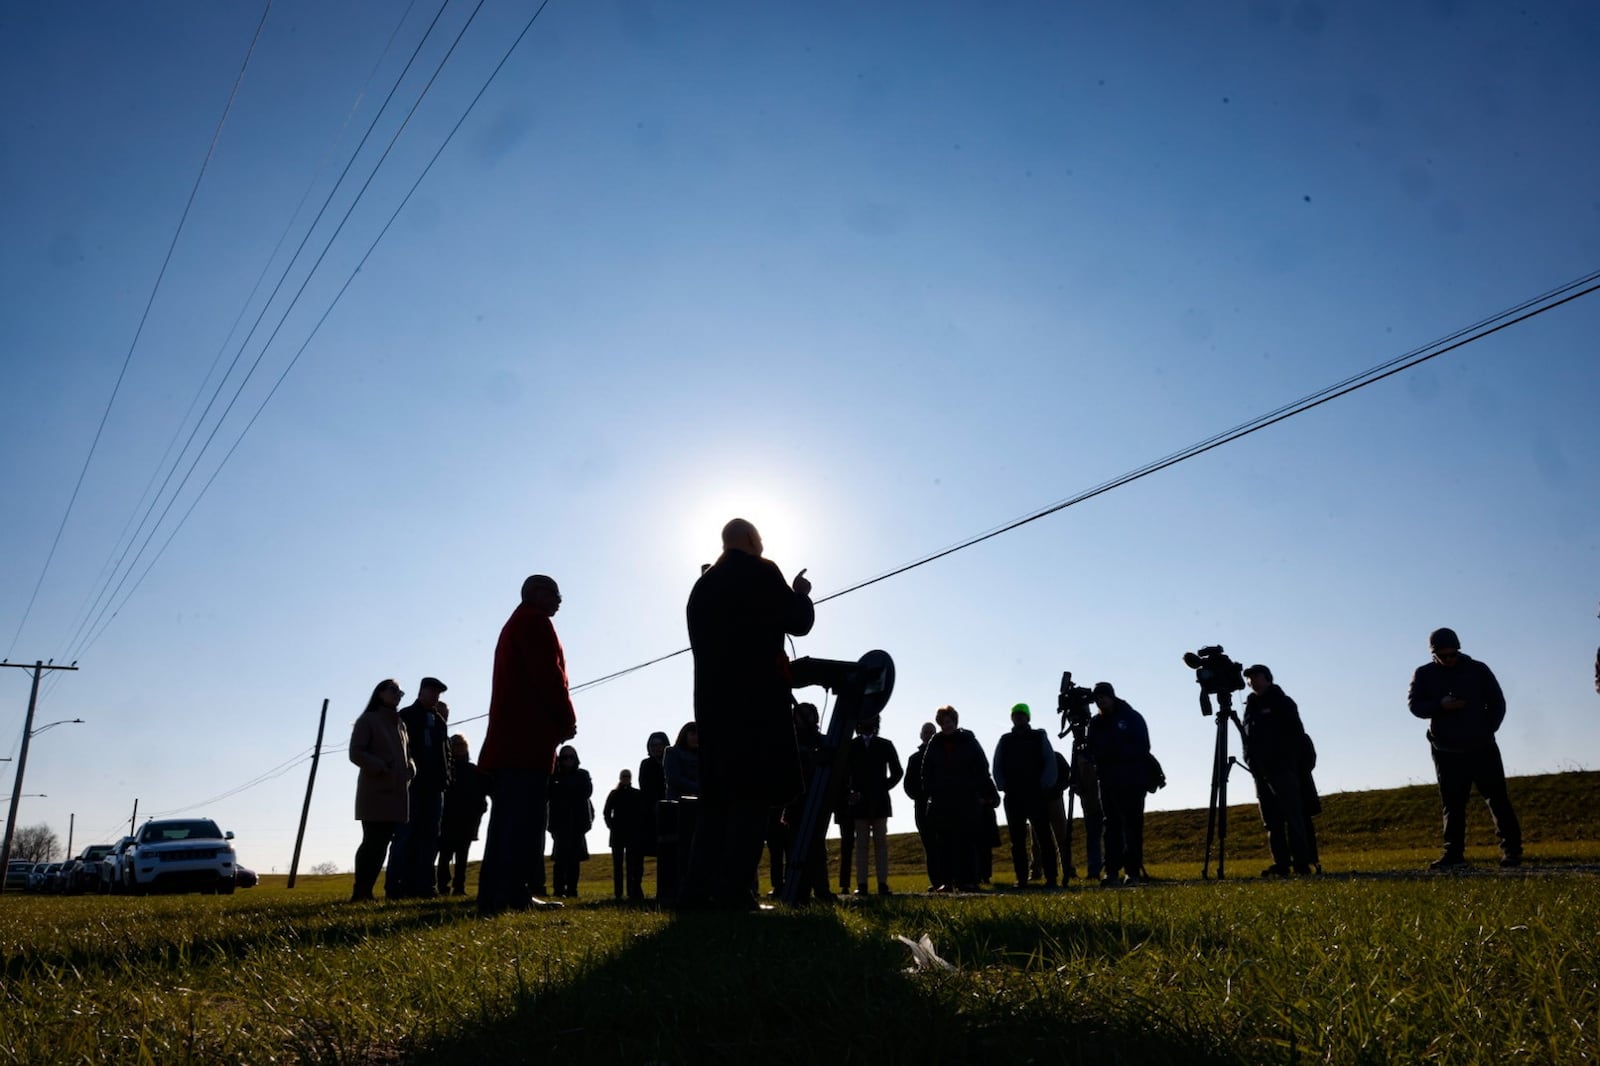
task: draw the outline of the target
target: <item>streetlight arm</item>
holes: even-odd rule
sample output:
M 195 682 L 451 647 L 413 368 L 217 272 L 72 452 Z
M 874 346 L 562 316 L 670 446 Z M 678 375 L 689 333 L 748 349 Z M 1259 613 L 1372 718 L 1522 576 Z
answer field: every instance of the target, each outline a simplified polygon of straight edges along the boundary
M 49 723 L 31 731 L 30 736 L 36 736 L 45 731 L 56 726 L 64 724 L 83 724 L 84 720 L 79 718 L 68 720 L 59 720 Z

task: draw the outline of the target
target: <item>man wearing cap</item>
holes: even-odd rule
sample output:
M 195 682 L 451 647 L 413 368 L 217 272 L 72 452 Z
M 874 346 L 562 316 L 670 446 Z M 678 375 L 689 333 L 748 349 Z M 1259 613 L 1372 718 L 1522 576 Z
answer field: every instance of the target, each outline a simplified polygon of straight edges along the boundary
M 556 581 L 545 575 L 531 575 L 522 584 L 521 601 L 503 627 L 495 650 L 493 680 L 486 732 L 478 767 L 492 775 L 492 803 L 480 876 L 478 906 L 480 915 L 491 916 L 507 909 L 556 906 L 541 899 L 546 890 L 544 853 L 548 819 L 548 789 L 558 745 L 576 735 L 576 719 L 569 693 L 563 650 L 551 620 L 563 601 Z
M 1430 721 L 1428 733 L 1443 809 L 1443 853 L 1429 867 L 1437 871 L 1464 867 L 1466 804 L 1474 785 L 1488 805 L 1499 842 L 1501 867 L 1517 867 L 1522 859 L 1521 829 L 1508 795 L 1502 757 L 1494 737 L 1506 714 L 1506 701 L 1495 676 L 1486 665 L 1462 653 L 1456 633 L 1448 628 L 1439 628 L 1429 636 L 1433 660 L 1415 669 L 1407 702 L 1412 715 Z
M 1104 823 L 1102 886 L 1137 883 L 1142 875 L 1142 853 L 1144 803 L 1148 791 L 1150 743 L 1146 724 L 1141 715 L 1117 695 L 1111 683 L 1102 681 L 1093 686 L 1092 696 L 1099 712 L 1089 722 L 1088 743 L 1090 754 L 1095 761 Z
M 408 755 L 417 769 L 409 787 L 409 820 L 399 827 L 392 842 L 385 880 L 385 895 L 391 898 L 410 896 L 430 897 L 437 894 L 435 873 L 444 795 L 450 780 L 451 761 L 445 719 L 438 713 L 439 697 L 448 687 L 439 679 L 429 676 L 420 681 L 416 700 L 398 713 L 408 736 Z
M 1252 691 L 1247 695 L 1242 723 L 1245 760 L 1255 781 L 1261 815 L 1267 834 L 1272 863 L 1263 873 L 1264 877 L 1288 877 L 1291 871 L 1303 875 L 1312 873 L 1313 855 L 1303 786 L 1304 774 L 1305 731 L 1296 704 L 1275 682 L 1268 666 L 1256 664 L 1243 671 Z
M 1057 887 L 1057 853 L 1048 818 L 1047 803 L 1057 779 L 1058 768 L 1047 731 L 1031 727 L 1031 711 L 1026 703 L 1017 703 L 1011 709 L 1012 728 L 996 744 L 992 766 L 994 784 L 1004 795 L 1004 808 L 1017 889 L 1026 888 L 1029 882 L 1028 843 L 1031 829 L 1036 833 L 1046 888 Z

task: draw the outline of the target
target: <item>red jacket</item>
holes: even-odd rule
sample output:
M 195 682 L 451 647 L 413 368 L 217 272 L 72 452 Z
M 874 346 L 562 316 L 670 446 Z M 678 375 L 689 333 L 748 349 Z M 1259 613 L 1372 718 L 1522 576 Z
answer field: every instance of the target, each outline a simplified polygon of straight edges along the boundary
M 549 617 L 526 603 L 514 610 L 502 630 L 496 649 L 487 729 L 477 765 L 484 771 L 505 769 L 553 772 L 557 747 L 576 733 L 576 719 L 570 697 L 562 647 Z

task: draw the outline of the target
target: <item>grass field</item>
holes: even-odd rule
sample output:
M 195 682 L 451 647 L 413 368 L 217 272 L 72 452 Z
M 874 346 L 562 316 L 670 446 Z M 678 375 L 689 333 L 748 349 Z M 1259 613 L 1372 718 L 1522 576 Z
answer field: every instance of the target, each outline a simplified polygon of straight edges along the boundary
M 1435 853 L 1436 802 L 1425 788 L 1331 796 L 1323 824 L 1324 876 L 1263 883 L 1259 822 L 1244 807 L 1235 812 L 1227 882 L 1198 880 L 1204 811 L 1151 816 L 1152 885 L 1112 891 L 1077 883 L 1057 893 L 996 891 L 960 898 L 924 897 L 915 840 L 896 840 L 895 896 L 803 910 L 683 916 L 611 903 L 608 858 L 590 861 L 578 906 L 480 921 L 469 899 L 348 905 L 349 877 L 306 878 L 291 892 L 276 878 L 231 897 L 0 897 L 0 1060 L 15 1062 L 317 1062 L 340 1063 L 526 1061 L 649 1063 L 752 1062 L 1433 1063 L 1594 1062 L 1600 1054 L 1598 773 L 1516 779 L 1511 787 L 1528 827 L 1528 867 L 1499 872 L 1481 809 L 1473 810 L 1474 872 L 1440 876 L 1418 872 Z M 952 968 L 918 970 L 897 936 L 927 937 Z

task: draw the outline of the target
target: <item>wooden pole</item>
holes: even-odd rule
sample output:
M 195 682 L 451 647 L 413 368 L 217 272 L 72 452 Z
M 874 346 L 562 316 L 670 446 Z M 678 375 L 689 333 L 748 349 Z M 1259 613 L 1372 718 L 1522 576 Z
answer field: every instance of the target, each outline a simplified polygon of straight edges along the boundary
M 304 835 L 306 828 L 324 733 L 329 701 L 326 697 L 323 701 L 316 740 L 314 747 L 304 802 L 286 885 L 290 890 L 295 886 Z
M 41 676 L 45 671 L 62 670 L 76 671 L 76 665 L 63 666 L 37 661 L 30 667 L 25 664 L 14 664 L 4 661 L 0 666 L 28 669 L 33 674 L 28 706 L 25 718 L 14 777 L 13 788 L 3 839 L 0 843 L 0 875 L 9 866 L 16 822 L 31 738 L 35 731 L 33 725 Z M 4 892 L 4 878 L 0 876 L 0 892 Z M 47 726 L 37 731 L 42 733 Z

